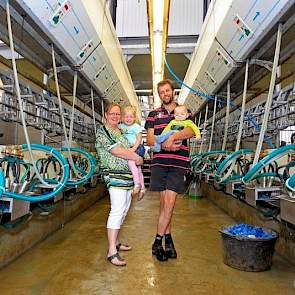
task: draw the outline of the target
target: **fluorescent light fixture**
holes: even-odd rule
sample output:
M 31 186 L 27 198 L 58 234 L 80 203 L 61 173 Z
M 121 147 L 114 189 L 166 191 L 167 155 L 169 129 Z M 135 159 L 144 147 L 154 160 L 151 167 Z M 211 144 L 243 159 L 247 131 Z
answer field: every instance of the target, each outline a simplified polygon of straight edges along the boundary
M 165 0 L 154 0 L 152 4 L 153 6 L 153 32 L 159 31 L 161 32 L 163 31 L 164 13 L 164 4 Z
M 161 105 L 161 101 L 158 95 L 157 90 L 157 84 L 163 79 L 164 71 L 164 56 L 166 48 L 167 33 L 169 10 L 170 4 L 170 0 L 147 0 L 148 13 L 149 27 L 150 43 L 152 59 L 153 83 L 154 107 L 157 107 Z
M 162 44 L 162 34 L 160 33 L 156 33 L 158 34 L 154 34 L 154 43 L 153 41 L 154 46 L 153 51 L 153 57 L 154 63 L 153 68 L 153 72 L 161 72 L 162 70 L 162 51 L 163 53 Z

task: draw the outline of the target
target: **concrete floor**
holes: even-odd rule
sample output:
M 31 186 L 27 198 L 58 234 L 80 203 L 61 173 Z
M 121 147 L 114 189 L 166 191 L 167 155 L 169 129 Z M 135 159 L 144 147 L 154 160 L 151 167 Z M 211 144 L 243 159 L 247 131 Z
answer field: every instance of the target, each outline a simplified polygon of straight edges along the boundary
M 106 197 L 63 228 L 0 271 L 0 295 L 11 294 L 16 295 L 27 294 L 133 294 L 273 294 L 295 294 L 295 267 L 279 256 L 275 255 L 271 270 L 259 273 L 242 272 L 231 268 L 222 263 L 221 244 L 218 228 L 235 222 L 206 199 L 198 200 L 178 198 L 174 218 L 174 240 L 179 255 L 178 259 L 165 262 L 158 262 L 151 254 L 151 246 L 155 232 L 156 220 L 158 212 L 158 199 L 156 194 L 149 193 L 140 203 L 134 202 L 122 232 L 122 242 L 128 243 L 134 247 L 132 251 L 123 253 L 129 264 L 123 268 L 115 267 L 106 261 L 107 242 L 105 234 L 105 224 L 109 205 Z

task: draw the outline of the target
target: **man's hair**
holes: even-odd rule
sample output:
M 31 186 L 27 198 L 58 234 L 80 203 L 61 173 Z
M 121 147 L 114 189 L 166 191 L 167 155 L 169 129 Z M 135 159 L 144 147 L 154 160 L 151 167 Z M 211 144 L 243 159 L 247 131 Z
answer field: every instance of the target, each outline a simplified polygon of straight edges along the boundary
M 173 92 L 174 91 L 174 87 L 172 81 L 169 79 L 165 79 L 161 81 L 157 84 L 157 90 L 159 94 L 159 88 L 163 86 L 169 84 L 171 88 Z

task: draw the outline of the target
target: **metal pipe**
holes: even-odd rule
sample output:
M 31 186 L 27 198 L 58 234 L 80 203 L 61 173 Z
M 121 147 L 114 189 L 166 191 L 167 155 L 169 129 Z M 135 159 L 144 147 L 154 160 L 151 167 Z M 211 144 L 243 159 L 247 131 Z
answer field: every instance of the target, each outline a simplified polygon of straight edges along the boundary
M 73 94 L 72 109 L 70 125 L 69 136 L 69 147 L 71 147 L 72 141 L 72 136 L 74 123 L 75 105 L 76 98 L 77 82 L 78 74 L 77 76 L 77 71 L 74 72 L 73 89 Z
M 277 68 L 279 60 L 280 49 L 281 41 L 282 29 L 282 25 L 283 24 L 279 23 L 277 35 L 277 38 L 275 52 L 273 64 L 271 77 L 268 95 L 267 100 L 265 106 L 264 115 L 258 141 L 254 159 L 253 164 L 253 166 L 258 163 L 259 158 L 262 147 L 263 142 L 267 127 L 268 120 L 271 106 L 272 105 L 273 95 L 275 84 Z
M 249 60 L 247 60 L 245 69 L 244 86 L 243 92 L 242 105 L 240 117 L 239 127 L 238 131 L 237 140 L 235 151 L 236 152 L 240 150 L 240 144 L 242 136 L 243 127 L 244 121 L 244 117 L 246 101 L 247 88 L 248 76 Z M 225 175 L 222 179 L 222 181 L 230 176 L 236 165 L 236 162 L 237 158 L 233 158 L 233 159 L 230 163 L 230 165 Z M 229 115 L 230 95 L 230 86 L 228 82 L 227 89 L 228 90 L 227 97 L 227 104 L 226 115 L 230 116 Z
M 94 100 L 93 89 L 91 86 L 91 94 L 92 110 L 93 118 L 94 132 L 96 138 L 96 122 L 95 115 Z
M 102 98 L 101 102 L 101 106 L 102 116 L 102 123 L 104 123 L 105 114 L 104 107 L 104 101 Z
M 200 111 L 198 122 L 198 127 L 199 127 L 201 122 L 202 112 Z
M 245 70 L 244 85 L 243 94 L 241 111 L 240 118 L 239 127 L 239 131 L 237 136 L 237 140 L 236 144 L 235 151 L 237 151 L 240 149 L 240 145 L 241 141 L 243 128 L 244 120 L 245 109 L 246 101 L 247 90 L 248 76 L 249 60 L 247 60 Z
M 229 121 L 230 105 L 230 80 L 228 80 L 227 87 L 227 97 L 226 114 L 225 120 L 224 133 L 223 142 L 222 146 L 222 150 L 225 150 L 226 146 L 228 130 Z
M 215 124 L 216 107 L 217 105 L 217 97 L 215 96 L 214 102 L 214 106 L 212 120 L 211 132 L 209 144 L 208 150 L 210 153 L 212 146 L 213 136 Z
M 70 142 L 67 135 L 67 131 L 63 112 L 63 107 L 60 93 L 59 84 L 57 73 L 57 69 L 56 65 L 55 54 L 54 46 L 55 45 L 51 44 L 52 51 L 52 55 L 53 71 L 56 89 L 59 107 L 60 116 L 61 118 L 62 126 L 64 133 L 65 141 L 66 145 L 66 149 L 68 153 L 68 156 L 70 164 L 73 170 L 77 177 L 79 177 L 79 172 L 75 167 L 74 161 L 73 160 L 71 151 Z M 74 80 L 74 86 L 76 86 L 77 85 L 77 81 L 75 78 Z M 73 107 L 74 109 L 75 98 L 73 97 Z M 73 108 L 72 110 L 72 115 L 74 114 L 74 110 Z M 74 94 L 76 94 L 76 90 L 74 88 Z M 76 81 L 76 85 L 75 84 Z
M 206 130 L 206 126 L 208 113 L 208 105 L 207 103 L 205 112 L 204 125 L 204 130 Z M 203 151 L 204 135 L 204 132 L 203 132 L 201 140 L 200 150 L 199 154 L 200 153 Z

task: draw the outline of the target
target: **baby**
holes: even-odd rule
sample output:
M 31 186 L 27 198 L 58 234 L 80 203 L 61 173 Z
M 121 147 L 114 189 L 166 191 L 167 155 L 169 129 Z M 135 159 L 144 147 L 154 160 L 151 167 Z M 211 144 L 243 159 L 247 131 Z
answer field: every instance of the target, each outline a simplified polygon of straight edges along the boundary
M 161 148 L 161 143 L 168 139 L 171 134 L 175 132 L 179 131 L 187 127 L 190 127 L 194 132 L 197 138 L 201 136 L 199 128 L 190 120 L 188 119 L 189 115 L 187 108 L 183 105 L 179 105 L 175 107 L 174 112 L 174 118 L 164 129 L 160 135 L 156 136 L 155 137 L 155 143 L 153 147 L 150 149 L 155 152 L 160 152 Z
M 141 132 L 141 126 L 135 122 L 136 118 L 136 111 L 134 107 L 128 105 L 123 111 L 122 119 L 123 123 L 119 124 L 119 128 L 121 129 L 123 134 L 129 142 L 131 147 L 130 149 L 134 152 L 136 152 L 139 156 L 144 157 L 145 151 L 143 144 L 141 144 L 142 137 Z M 134 184 L 133 194 L 138 195 L 137 199 L 140 200 L 144 197 L 145 191 L 144 177 L 143 176 L 141 166 L 137 166 L 134 161 L 128 159 L 128 164 L 133 176 Z

